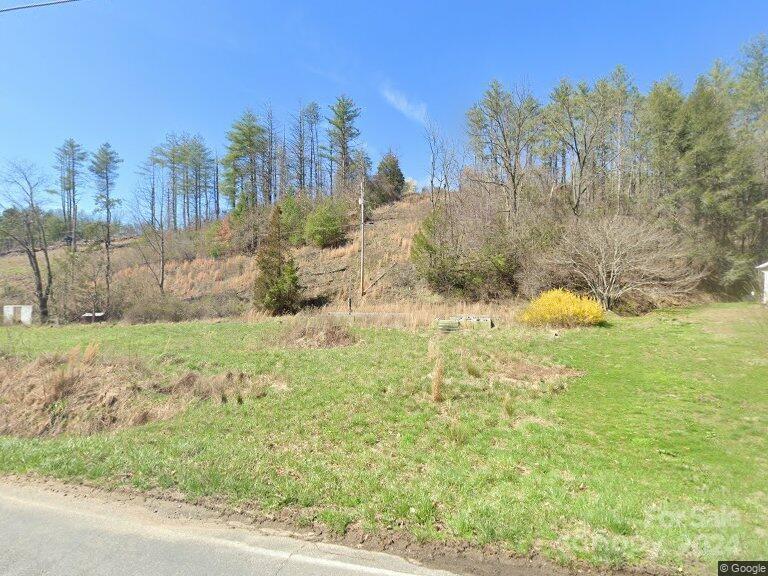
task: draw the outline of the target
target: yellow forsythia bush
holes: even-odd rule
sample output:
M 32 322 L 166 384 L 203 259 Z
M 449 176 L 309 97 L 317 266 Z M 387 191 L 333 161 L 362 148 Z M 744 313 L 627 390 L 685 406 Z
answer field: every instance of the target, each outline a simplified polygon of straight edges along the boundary
M 521 315 L 521 321 L 531 325 L 546 325 L 566 327 L 597 325 L 604 321 L 604 310 L 598 301 L 592 298 L 578 295 L 563 289 L 554 289 L 542 293 L 528 305 Z

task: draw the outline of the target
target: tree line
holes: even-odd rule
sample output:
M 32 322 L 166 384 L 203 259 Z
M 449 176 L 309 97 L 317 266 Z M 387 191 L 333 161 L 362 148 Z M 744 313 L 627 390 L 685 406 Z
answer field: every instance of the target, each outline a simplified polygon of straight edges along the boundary
M 228 216 L 224 226 L 230 235 L 233 229 L 247 240 L 232 243 L 236 249 L 255 250 L 266 233 L 269 209 L 287 201 L 289 205 L 283 217 L 295 245 L 309 239 L 319 245 L 338 243 L 345 233 L 344 208 L 362 181 L 372 183 L 370 157 L 357 145 L 360 110 L 351 98 L 341 95 L 324 113 L 316 101 L 302 106 L 281 126 L 268 105 L 260 116 L 248 109 L 234 122 L 226 135 L 226 149 L 220 158 L 200 135 L 171 134 L 151 151 L 138 168 L 138 184 L 133 198 L 125 204 L 114 194 L 121 158 L 108 142 L 91 154 L 73 139 L 67 139 L 54 153 L 55 189 L 42 170 L 27 162 L 10 163 L 4 176 L 4 210 L 0 219 L 0 237 L 26 252 L 34 279 L 36 301 L 43 321 L 49 316 L 49 299 L 55 294 L 65 316 L 83 306 L 66 307 L 77 285 L 87 284 L 90 308 L 110 311 L 114 270 L 112 259 L 114 237 L 119 224 L 115 218 L 118 208 L 130 210 L 133 229 L 141 237 L 136 246 L 143 264 L 151 273 L 160 292 L 164 292 L 166 263 L 173 253 L 173 245 L 178 235 L 208 229 L 220 233 L 223 216 Z M 381 163 L 388 175 L 396 168 L 398 179 L 379 177 L 369 192 L 373 201 L 393 198 L 402 192 L 404 181 L 396 158 L 390 151 Z M 68 256 L 63 265 L 52 265 L 48 249 L 55 241 L 64 243 Z M 86 280 L 75 280 L 75 270 L 82 270 L 85 259 L 93 269 Z M 93 200 L 94 214 L 83 214 L 81 207 L 86 196 Z M 46 207 L 51 195 L 56 195 L 60 206 L 56 211 Z M 304 219 L 309 225 L 304 233 Z
M 450 143 L 434 126 L 427 129 L 427 141 L 431 152 L 429 193 L 436 211 L 418 238 L 415 260 L 435 288 L 475 295 L 499 292 L 536 292 L 552 282 L 600 291 L 605 306 L 622 290 L 613 284 L 625 282 L 648 287 L 632 291 L 652 297 L 697 285 L 732 294 L 743 294 L 754 281 L 754 264 L 768 256 L 768 41 L 764 35 L 747 44 L 734 67 L 718 61 L 686 94 L 674 77 L 659 81 L 643 94 L 622 66 L 591 83 L 562 80 L 541 103 L 524 87 L 507 88 L 493 80 L 479 101 L 467 113 L 467 148 Z M 655 252 L 666 252 L 670 257 L 647 270 L 621 268 L 633 251 L 628 238 L 657 238 L 657 243 L 643 243 L 647 263 Z M 589 260 L 600 263 L 589 272 Z
M 468 298 L 494 298 L 517 294 L 531 296 L 553 286 L 591 292 L 607 308 L 641 309 L 679 299 L 699 288 L 734 296 L 742 295 L 754 285 L 754 265 L 768 254 L 768 42 L 763 35 L 747 44 L 735 65 L 718 62 L 687 93 L 673 77 L 658 81 L 643 94 L 622 66 L 593 82 L 560 81 L 544 103 L 523 86 L 509 88 L 494 80 L 466 114 L 466 141 L 456 144 L 432 124 L 426 129 L 430 177 L 424 191 L 433 208 L 413 242 L 412 259 L 418 272 L 435 290 Z M 295 269 L 285 250 L 306 242 L 325 248 L 343 242 L 362 182 L 369 207 L 400 198 L 406 185 L 395 154 L 387 153 L 371 175 L 372 161 L 358 143 L 360 110 L 351 98 L 341 96 L 323 112 L 316 102 L 302 105 L 281 124 L 267 105 L 259 115 L 248 109 L 229 128 L 221 157 L 199 135 L 169 134 L 142 162 L 132 208 L 140 260 L 163 295 L 166 261 L 178 255 L 178 240 L 193 233 L 204 240 L 208 253 L 239 252 L 256 253 L 270 237 L 259 265 L 280 262 L 277 286 L 288 277 L 292 302 L 277 308 L 295 309 Z M 5 175 L 5 199 L 0 235 L 28 255 L 40 315 L 45 319 L 52 294 L 60 304 L 79 290 L 92 309 L 112 310 L 113 246 L 119 201 L 114 193 L 121 158 L 108 143 L 91 154 L 71 138 L 55 151 L 56 189 L 36 168 L 24 162 L 10 165 Z M 69 257 L 59 268 L 51 264 L 47 247 L 62 239 Z M 81 214 L 80 205 L 87 194 L 93 199 L 95 215 Z M 61 205 L 53 212 L 44 206 L 52 192 Z

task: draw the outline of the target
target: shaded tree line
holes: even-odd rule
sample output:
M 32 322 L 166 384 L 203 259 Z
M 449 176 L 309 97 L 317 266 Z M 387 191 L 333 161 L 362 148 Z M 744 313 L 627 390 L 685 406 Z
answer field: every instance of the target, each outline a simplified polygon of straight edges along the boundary
M 564 253 L 595 243 L 592 258 L 595 267 L 612 268 L 619 277 L 621 265 L 608 262 L 605 252 L 622 244 L 616 235 L 657 238 L 656 248 L 643 242 L 649 261 L 652 251 L 666 245 L 670 257 L 652 273 L 644 271 L 646 290 L 633 280 L 631 293 L 658 296 L 666 284 L 669 294 L 691 289 L 693 277 L 711 289 L 736 295 L 746 293 L 754 279 L 754 265 L 768 254 L 768 40 L 763 35 L 747 45 L 734 67 L 719 62 L 686 93 L 673 77 L 655 83 L 647 93 L 641 93 L 622 66 L 591 83 L 562 80 L 551 92 L 547 102 L 540 102 L 524 87 L 507 88 L 495 80 L 467 114 L 468 148 L 452 145 L 433 126 L 426 134 L 431 153 L 430 192 L 435 209 L 417 241 L 416 262 L 435 288 L 480 297 L 501 293 L 534 292 L 551 282 L 580 284 L 580 274 Z M 571 263 L 566 279 L 554 264 Z M 684 253 L 669 249 L 670 243 L 686 246 Z M 690 271 L 673 278 L 673 269 Z M 610 296 L 603 303 L 614 306 Z

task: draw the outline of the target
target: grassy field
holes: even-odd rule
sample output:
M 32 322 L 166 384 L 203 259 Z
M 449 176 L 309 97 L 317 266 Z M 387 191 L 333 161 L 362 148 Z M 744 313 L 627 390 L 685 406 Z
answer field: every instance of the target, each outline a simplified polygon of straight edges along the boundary
M 768 547 L 768 311 L 755 305 L 740 304 L 661 312 L 635 319 L 612 319 L 608 327 L 554 333 L 511 327 L 485 332 L 453 333 L 430 346 L 431 332 L 358 328 L 359 342 L 346 348 L 284 349 L 275 344 L 281 326 L 275 321 L 251 324 L 237 322 L 12 329 L 0 331 L 0 351 L 28 357 L 98 341 L 104 354 L 139 358 L 162 371 L 181 374 L 189 369 L 215 375 L 230 370 L 273 375 L 286 385 L 242 404 L 201 401 L 176 418 L 112 433 L 39 439 L 0 438 L 0 472 L 41 474 L 106 484 L 179 490 L 191 498 L 213 495 L 270 509 L 292 507 L 340 532 L 353 523 L 371 531 L 392 526 L 425 539 L 459 538 L 478 543 L 496 542 L 520 554 L 536 550 L 562 563 L 582 561 L 603 566 L 660 566 L 709 572 L 717 559 L 767 557 Z M 444 402 L 430 401 L 431 348 L 438 346 L 445 359 Z M 553 365 L 568 367 L 572 375 L 565 380 L 551 379 Z

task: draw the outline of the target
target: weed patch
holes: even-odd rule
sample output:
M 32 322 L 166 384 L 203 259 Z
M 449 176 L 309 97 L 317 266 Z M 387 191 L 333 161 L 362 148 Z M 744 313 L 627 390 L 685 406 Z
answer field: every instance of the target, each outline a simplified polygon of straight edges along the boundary
M 163 383 L 166 377 L 150 371 L 141 361 L 97 358 L 98 346 L 91 344 L 82 351 L 77 346 L 65 354 L 47 354 L 31 362 L 8 356 L 0 356 L 0 434 L 13 434 L 19 436 L 55 436 L 63 433 L 88 434 L 146 424 L 151 421 L 171 418 L 195 401 L 210 400 L 223 403 L 232 402 L 242 405 L 246 398 L 262 398 L 271 387 L 286 389 L 285 382 L 266 376 L 254 378 L 242 373 L 229 373 L 219 376 L 204 376 L 191 371 L 171 383 Z
M 354 345 L 358 339 L 348 326 L 334 319 L 310 317 L 309 318 L 297 317 L 286 322 L 279 340 L 281 345 L 291 348 L 330 348 Z

